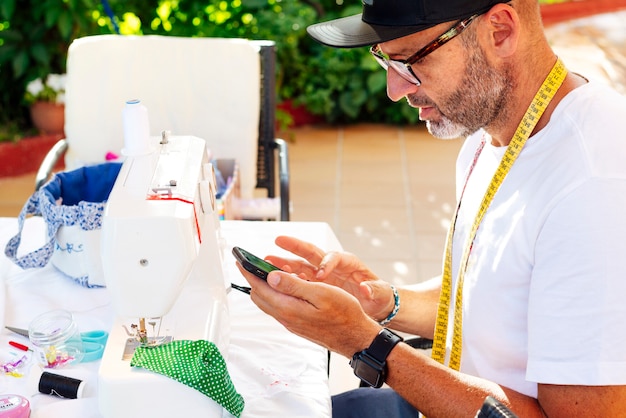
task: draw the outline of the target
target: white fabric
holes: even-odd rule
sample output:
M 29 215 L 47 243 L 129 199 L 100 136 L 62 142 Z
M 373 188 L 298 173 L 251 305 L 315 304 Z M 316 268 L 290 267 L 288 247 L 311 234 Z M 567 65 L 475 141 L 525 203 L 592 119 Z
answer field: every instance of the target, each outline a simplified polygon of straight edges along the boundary
M 249 295 L 234 290 L 228 295 L 231 321 L 229 352 L 226 357 L 229 371 L 236 388 L 247 402 L 241 418 L 310 417 L 331 417 L 331 410 L 327 371 L 327 350 L 289 332 L 276 321 L 262 312 L 250 300 Z M 0 321 L 5 314 L 5 325 L 26 328 L 32 318 L 48 310 L 63 308 L 72 312 L 80 330 L 110 329 L 114 315 L 106 289 L 86 289 L 60 274 L 53 266 L 23 271 L 2 255 L 0 261 L 2 277 L 0 299 L 6 289 L 6 299 L 2 305 Z M 286 254 L 272 243 L 276 235 L 286 234 L 310 241 L 327 250 L 341 250 L 341 246 L 326 223 L 222 221 L 221 228 L 226 247 L 224 264 L 225 274 L 229 280 L 240 285 L 247 285 L 230 256 L 230 247 L 239 245 L 259 255 Z M 17 378 L 0 374 L 0 393 L 15 393 L 27 397 L 33 410 L 31 418 L 99 418 L 97 395 L 97 374 L 99 362 L 84 363 L 53 371 L 83 380 L 86 384 L 83 399 L 67 400 L 37 393 L 37 383 L 41 370 L 31 362 L 30 372 L 24 377 Z M 40 218 L 29 218 L 24 229 L 24 251 L 41 246 L 45 238 L 45 230 Z M 5 362 L 4 356 L 17 352 L 8 345 L 9 339 L 29 345 L 28 339 L 11 333 L 3 328 L 0 332 L 0 359 Z M 13 218 L 0 218 L 0 242 L 6 242 L 17 230 L 17 220 Z
M 479 229 L 469 261 L 464 288 L 462 371 L 487 378 L 531 396 L 537 396 L 537 383 L 597 385 L 626 384 L 626 269 L 624 263 L 626 256 L 626 148 L 624 133 L 626 118 L 626 99 L 598 84 L 591 83 L 572 91 L 557 107 L 548 126 L 530 139 L 496 195 Z M 485 191 L 505 149 L 491 146 L 487 137 L 487 143 L 469 180 L 460 210 L 454 242 L 455 278 L 465 240 Z M 466 140 L 458 159 L 457 198 L 460 193 L 483 132 L 479 132 Z
M 160 136 L 162 131 L 169 130 L 174 135 L 192 135 L 204 139 L 215 158 L 234 158 L 239 163 L 242 198 L 252 198 L 256 182 L 258 130 L 260 103 L 260 58 L 257 46 L 244 39 L 192 38 L 161 36 L 141 36 L 97 35 L 77 39 L 71 44 L 68 52 L 65 118 L 65 132 L 69 147 L 66 157 L 66 167 L 73 168 L 103 160 L 108 151 L 120 155 L 123 145 L 122 112 L 127 100 L 138 99 L 148 108 L 151 136 Z

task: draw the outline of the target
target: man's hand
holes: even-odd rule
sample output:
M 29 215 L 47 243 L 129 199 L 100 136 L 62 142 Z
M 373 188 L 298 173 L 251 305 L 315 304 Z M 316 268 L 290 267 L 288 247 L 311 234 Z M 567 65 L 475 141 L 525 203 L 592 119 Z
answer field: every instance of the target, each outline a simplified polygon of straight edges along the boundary
M 389 284 L 381 280 L 354 255 L 346 252 L 325 252 L 312 244 L 293 237 L 279 236 L 275 241 L 278 246 L 306 260 L 294 260 L 268 255 L 267 260 L 284 270 L 293 273 L 306 280 L 313 281 L 320 281 L 340 288 L 352 295 L 357 299 L 366 313 L 371 317 L 379 321 L 383 319 L 391 312 L 394 303 L 392 291 Z
M 263 311 L 273 317 L 291 332 L 350 358 L 354 353 L 367 347 L 380 330 L 380 325 L 367 317 L 356 298 L 335 286 L 320 282 L 310 282 L 289 273 L 278 271 L 271 272 L 265 282 L 245 270 L 238 264 L 238 268 L 250 284 L 252 301 Z

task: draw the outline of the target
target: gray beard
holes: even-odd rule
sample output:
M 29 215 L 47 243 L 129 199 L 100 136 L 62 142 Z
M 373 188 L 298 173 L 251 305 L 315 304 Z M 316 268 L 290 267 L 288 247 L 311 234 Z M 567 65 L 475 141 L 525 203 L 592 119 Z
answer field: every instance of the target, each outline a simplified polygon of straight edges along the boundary
M 481 48 L 475 44 L 476 53 L 471 56 L 466 66 L 465 75 L 460 83 L 460 87 L 442 100 L 440 105 L 436 106 L 441 115 L 441 119 L 425 121 L 427 128 L 433 136 L 443 139 L 452 139 L 468 136 L 480 129 L 492 125 L 496 120 L 506 121 L 506 101 L 511 95 L 513 87 L 509 69 L 505 68 L 499 71 L 489 65 Z M 409 99 L 412 104 L 419 103 L 425 100 L 417 98 Z M 434 105 L 431 100 L 430 106 Z

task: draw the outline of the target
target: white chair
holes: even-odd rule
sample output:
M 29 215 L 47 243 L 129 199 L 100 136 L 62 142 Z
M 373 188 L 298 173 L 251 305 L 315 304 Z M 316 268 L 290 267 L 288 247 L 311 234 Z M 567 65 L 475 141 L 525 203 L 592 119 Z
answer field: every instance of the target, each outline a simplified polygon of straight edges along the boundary
M 273 42 L 238 39 L 153 36 L 98 35 L 79 38 L 70 45 L 68 53 L 65 116 L 65 138 L 50 151 L 37 175 L 36 188 L 48 179 L 55 160 L 64 154 L 66 169 L 104 161 L 107 153 L 112 152 L 119 155 L 123 146 L 122 109 L 128 99 L 139 99 L 148 109 L 152 136 L 167 130 L 173 135 L 192 135 L 205 139 L 213 157 L 221 159 L 235 159 L 239 168 L 241 217 L 248 219 L 272 219 L 289 220 L 289 172 L 286 142 L 275 137 L 275 76 L 274 71 L 275 51 Z M 246 202 L 264 202 L 260 206 Z M 266 189 L 260 194 L 257 189 Z

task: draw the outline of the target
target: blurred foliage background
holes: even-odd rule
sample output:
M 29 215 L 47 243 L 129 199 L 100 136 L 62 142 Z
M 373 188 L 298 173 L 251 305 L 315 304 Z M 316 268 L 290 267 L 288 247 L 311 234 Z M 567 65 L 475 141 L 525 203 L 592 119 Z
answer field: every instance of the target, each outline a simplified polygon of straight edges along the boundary
M 321 46 L 306 34 L 306 26 L 319 21 L 358 13 L 362 10 L 360 0 L 310 0 L 18 0 L 0 0 L 0 138 L 11 139 L 30 129 L 28 107 L 23 98 L 26 84 L 31 80 L 52 73 L 64 73 L 67 49 L 74 38 L 90 35 L 117 33 L 122 34 L 154 34 L 175 36 L 232 37 L 274 40 L 277 45 L 277 86 L 278 102 L 289 101 L 330 123 L 370 122 L 403 124 L 417 122 L 417 111 L 402 103 L 393 103 L 386 97 L 385 74 L 370 57 L 367 48 L 338 49 Z M 548 0 L 544 3 L 559 2 L 564 0 Z

